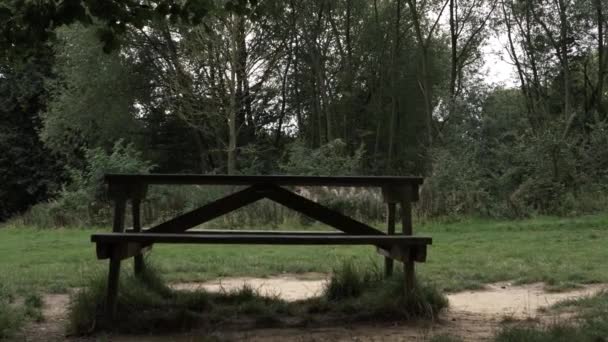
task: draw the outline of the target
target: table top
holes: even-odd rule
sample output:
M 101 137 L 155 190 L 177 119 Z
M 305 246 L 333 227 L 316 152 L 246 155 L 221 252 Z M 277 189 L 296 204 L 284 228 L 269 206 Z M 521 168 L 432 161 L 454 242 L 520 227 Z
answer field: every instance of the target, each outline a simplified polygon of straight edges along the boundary
M 251 176 L 239 175 L 213 175 L 191 174 L 105 174 L 105 181 L 110 184 L 189 184 L 212 185 L 241 185 L 264 184 L 262 183 L 290 186 L 329 186 L 352 187 L 378 187 L 412 185 L 418 186 L 423 183 L 423 177 L 407 176 L 298 176 L 276 175 Z

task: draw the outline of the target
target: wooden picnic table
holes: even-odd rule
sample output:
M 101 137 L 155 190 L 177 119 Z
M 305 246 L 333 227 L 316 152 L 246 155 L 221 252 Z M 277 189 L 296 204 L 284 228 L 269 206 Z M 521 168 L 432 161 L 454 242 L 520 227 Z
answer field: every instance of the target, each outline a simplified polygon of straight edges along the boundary
M 373 245 L 385 258 L 385 275 L 390 276 L 393 270 L 393 260 L 404 262 L 405 285 L 406 291 L 413 291 L 415 284 L 415 262 L 424 262 L 426 258 L 426 249 L 433 241 L 428 237 L 413 236 L 412 221 L 412 202 L 418 201 L 418 190 L 423 181 L 421 177 L 366 176 L 362 177 L 356 176 L 331 177 L 321 176 L 251 176 L 176 174 L 109 174 L 104 177 L 108 187 L 108 193 L 114 204 L 113 232 L 93 234 L 90 240 L 96 244 L 97 258 L 110 260 L 106 300 L 107 312 L 111 319 L 115 310 L 121 261 L 134 256 L 134 272 L 139 275 L 144 269 L 143 253 L 151 248 L 154 243 L 221 244 L 300 245 Z M 340 232 L 313 232 L 238 230 L 207 230 L 188 231 L 192 228 L 264 198 L 269 199 L 336 229 Z M 141 223 L 141 203 L 145 197 L 148 186 L 159 184 L 235 185 L 247 187 L 181 215 L 142 230 Z M 290 191 L 284 186 L 373 187 L 380 188 L 387 207 L 387 230 L 384 232 Z M 125 230 L 126 201 L 131 201 L 133 227 Z M 401 208 L 402 233 L 395 233 L 396 211 L 398 203 Z

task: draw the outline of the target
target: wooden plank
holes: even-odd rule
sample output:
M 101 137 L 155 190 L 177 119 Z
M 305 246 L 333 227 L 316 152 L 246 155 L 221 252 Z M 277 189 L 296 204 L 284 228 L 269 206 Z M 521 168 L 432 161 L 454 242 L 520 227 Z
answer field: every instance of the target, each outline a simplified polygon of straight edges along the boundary
M 237 229 L 239 230 L 219 229 L 202 229 L 200 230 L 191 230 L 187 231 L 187 234 L 228 234 L 226 235 L 235 234 L 246 234 L 269 235 L 307 235 L 328 236 L 335 235 L 340 236 L 344 236 L 349 235 L 343 232 L 329 231 L 296 231 L 288 230 L 290 231 L 272 230 L 255 230 L 251 229 L 245 230 Z M 129 229 L 124 232 L 129 233 L 133 233 L 136 231 Z M 158 234 L 164 234 L 166 233 L 160 232 L 155 232 Z M 144 233 L 148 232 L 147 230 L 143 230 Z
M 254 202 L 260 199 L 264 198 L 266 185 L 255 185 L 207 204 L 199 208 L 157 225 L 146 230 L 146 232 L 176 233 L 185 231 L 191 228 L 221 216 Z
M 110 256 L 106 297 L 106 304 L 105 313 L 108 320 L 112 321 L 114 317 L 116 310 L 118 292 L 121 261 L 117 258 Z M 114 234 L 119 234 L 123 232 L 126 207 L 126 197 L 120 196 L 114 198 L 115 207 L 114 211 L 113 230 Z
M 264 195 L 268 198 L 293 210 L 297 211 L 323 223 L 349 234 L 360 235 L 384 235 L 384 233 L 361 222 L 360 222 L 299 195 L 277 186 L 269 185 L 269 191 Z
M 143 255 L 143 253 L 149 252 L 152 248 L 152 246 L 139 243 L 124 242 L 126 243 L 114 244 L 96 243 L 96 254 L 98 259 L 102 259 L 115 258 L 119 260 L 122 260 L 139 255 Z
M 129 242 L 145 244 L 154 243 L 173 243 L 196 244 L 266 244 L 271 245 L 275 244 L 292 245 L 370 245 L 389 246 L 398 245 L 402 246 L 415 245 L 428 245 L 433 243 L 431 237 L 395 235 L 390 236 L 386 235 L 331 235 L 327 236 L 311 235 L 269 235 L 247 234 L 196 234 L 182 233 L 178 234 L 166 233 L 143 233 L 106 233 L 92 234 L 91 241 L 97 243 L 108 243 L 117 244 Z
M 104 177 L 107 183 L 114 184 L 196 184 L 219 185 L 250 185 L 262 183 L 270 183 L 282 186 L 323 186 L 374 187 L 408 185 L 412 185 L 416 187 L 424 182 L 422 177 L 404 176 L 291 176 L 279 175 L 257 176 L 227 175 L 174 174 L 108 174 Z
M 117 301 L 119 282 L 120 269 L 120 265 L 121 261 L 117 258 L 111 258 L 109 261 L 109 269 L 107 283 L 106 305 L 105 310 L 105 314 L 108 321 L 111 322 L 113 321 L 116 313 L 117 307 Z
M 395 232 L 395 219 L 396 203 L 387 203 L 387 234 L 392 236 Z M 388 255 L 385 259 L 385 276 L 388 277 L 392 276 L 393 272 L 393 258 Z
M 141 201 L 140 198 L 132 198 L 132 209 L 133 229 L 136 233 L 141 231 L 141 224 L 140 205 Z M 144 269 L 144 261 L 142 253 L 135 253 L 134 256 L 134 274 L 139 275 L 143 273 Z
M 412 219 L 412 207 L 411 203 L 412 193 L 410 192 L 405 192 L 401 204 L 401 210 L 402 230 L 404 235 L 410 236 L 413 234 Z M 408 295 L 414 290 L 415 286 L 415 265 L 414 261 L 410 260 L 404 262 L 404 267 L 405 285 L 406 295 Z

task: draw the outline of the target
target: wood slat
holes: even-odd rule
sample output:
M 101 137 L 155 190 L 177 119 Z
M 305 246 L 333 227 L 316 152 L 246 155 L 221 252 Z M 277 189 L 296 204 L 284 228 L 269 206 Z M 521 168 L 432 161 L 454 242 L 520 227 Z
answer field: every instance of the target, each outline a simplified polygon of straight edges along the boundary
M 423 177 L 403 176 L 294 176 L 275 175 L 261 176 L 217 175 L 182 174 L 105 174 L 105 181 L 110 184 L 184 184 L 229 185 L 250 185 L 262 183 L 270 183 L 282 186 L 323 186 L 374 187 L 408 185 L 413 185 L 417 186 L 423 183 Z
M 230 212 L 252 203 L 260 199 L 264 198 L 264 186 L 260 185 L 255 185 L 222 198 L 196 209 L 150 228 L 145 232 L 173 233 L 186 231 L 191 228 L 226 214 Z
M 393 235 L 383 235 L 378 236 L 370 235 L 330 235 L 326 236 L 304 235 L 270 235 L 248 234 L 198 234 L 182 233 L 178 234 L 166 233 L 100 233 L 91 235 L 91 241 L 97 243 L 139 243 L 143 244 L 158 243 L 210 244 L 265 244 L 272 245 L 276 244 L 291 245 L 375 245 L 386 246 L 399 245 L 403 246 L 412 245 L 429 245 L 433 243 L 431 237 L 415 236 Z
M 247 234 L 270 235 L 303 235 L 326 236 L 336 235 L 339 236 L 344 236 L 348 234 L 342 232 L 328 231 L 290 231 L 268 230 L 256 230 L 250 229 L 244 230 L 240 229 L 236 230 L 212 229 L 205 229 L 203 230 L 190 230 L 186 233 L 191 234 L 199 235 L 212 234 Z M 124 232 L 131 233 L 135 233 L 136 231 L 132 229 L 129 229 Z M 164 234 L 166 233 L 160 232 L 154 232 L 157 234 Z M 145 230 L 141 232 L 145 233 L 149 231 Z
M 340 230 L 346 233 L 356 235 L 385 235 L 382 231 L 375 229 L 368 225 L 351 218 L 292 192 L 277 186 L 269 185 L 265 197 L 296 211 L 304 214 L 311 218 Z

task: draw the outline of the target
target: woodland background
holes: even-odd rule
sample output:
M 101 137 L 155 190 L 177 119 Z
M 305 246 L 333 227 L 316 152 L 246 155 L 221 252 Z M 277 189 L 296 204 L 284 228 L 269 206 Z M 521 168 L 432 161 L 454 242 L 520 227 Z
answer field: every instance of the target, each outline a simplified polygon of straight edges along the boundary
M 536 215 L 575 215 L 607 209 L 608 199 L 608 2 L 601 0 L 281 0 L 220 1 L 138 0 L 119 1 L 79 0 L 47 1 L 11 0 L 0 3 L 0 220 L 21 220 L 24 224 L 44 227 L 104 225 L 110 216 L 101 178 L 105 172 L 200 173 L 209 174 L 390 175 L 418 175 L 426 177 L 416 212 L 420 217 L 522 217 Z M 147 222 L 195 207 L 231 189 L 159 187 L 149 193 L 144 217 Z M 385 213 L 378 193 L 371 191 L 317 189 L 305 194 L 362 219 L 381 220 Z M 514 65 L 513 86 L 490 84 L 482 66 L 488 52 L 484 47 L 500 36 L 505 59 Z M 307 221 L 263 201 L 218 223 L 281 224 L 292 219 Z

